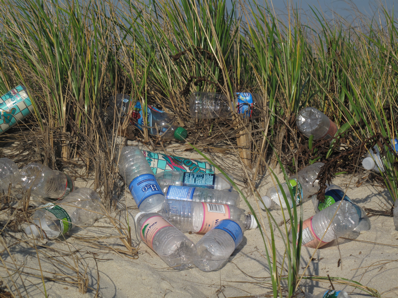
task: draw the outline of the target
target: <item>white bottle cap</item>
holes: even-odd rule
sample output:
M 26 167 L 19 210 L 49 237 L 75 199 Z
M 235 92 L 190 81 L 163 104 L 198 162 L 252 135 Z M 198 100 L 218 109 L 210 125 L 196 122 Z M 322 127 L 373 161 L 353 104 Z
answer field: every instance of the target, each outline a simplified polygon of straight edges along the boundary
M 137 220 L 140 215 L 144 214 L 144 212 L 139 212 L 135 217 L 135 221 L 137 224 Z
M 251 219 L 251 221 L 249 229 L 253 229 L 257 228 L 258 225 L 257 224 L 255 217 L 253 215 L 249 215 Z
M 261 197 L 261 198 L 267 209 L 269 209 L 271 207 L 272 203 L 272 202 L 271 198 L 267 196 L 265 196 Z M 262 208 L 263 210 L 263 207 Z
M 35 226 L 37 225 L 32 224 L 30 225 L 25 228 L 25 232 L 28 236 L 39 237 L 40 235 L 40 233 L 37 227 Z
M 365 157 L 367 158 L 363 159 L 362 163 L 363 167 L 367 170 L 370 170 L 374 168 L 375 167 L 375 163 L 372 157 Z

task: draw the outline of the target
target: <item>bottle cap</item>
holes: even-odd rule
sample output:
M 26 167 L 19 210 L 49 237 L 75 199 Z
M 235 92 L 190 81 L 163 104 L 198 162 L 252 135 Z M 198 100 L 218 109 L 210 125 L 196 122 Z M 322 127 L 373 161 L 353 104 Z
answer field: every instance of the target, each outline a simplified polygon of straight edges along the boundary
M 269 209 L 271 207 L 272 203 L 271 198 L 267 196 L 265 196 L 261 197 L 261 198 L 267 209 Z
M 367 158 L 363 159 L 362 163 L 363 167 L 367 170 L 370 170 L 374 168 L 375 167 L 375 163 L 373 159 L 374 158 L 369 157 L 365 157 Z
M 137 224 L 137 220 L 140 215 L 144 214 L 144 212 L 139 212 L 135 217 L 135 221 Z
M 175 130 L 174 135 L 174 136 L 177 140 L 181 141 L 184 141 L 187 137 L 187 130 L 181 127 L 179 127 Z
M 249 229 L 253 229 L 257 228 L 258 225 L 257 224 L 255 217 L 253 215 L 249 215 L 251 219 L 250 225 Z
M 35 226 L 37 225 L 32 224 L 28 226 L 25 229 L 25 233 L 29 236 L 33 235 L 33 237 L 39 237 L 40 235 L 40 233 L 37 227 Z

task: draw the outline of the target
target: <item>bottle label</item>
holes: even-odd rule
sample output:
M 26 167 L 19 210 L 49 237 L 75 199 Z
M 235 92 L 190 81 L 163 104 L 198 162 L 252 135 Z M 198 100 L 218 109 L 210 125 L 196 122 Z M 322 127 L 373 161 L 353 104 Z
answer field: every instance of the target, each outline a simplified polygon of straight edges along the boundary
M 296 204 L 299 204 L 301 201 L 303 197 L 303 190 L 301 184 L 296 180 L 298 179 L 292 179 L 290 180 L 289 181 L 289 185 L 288 185 L 292 190 L 295 197 L 296 195 L 296 201 L 295 199 Z M 287 197 L 291 195 L 286 193 Z
M 58 198 L 58 200 L 61 200 L 65 198 L 69 193 L 73 192 L 74 188 L 74 183 L 71 177 L 65 174 L 67 179 L 66 180 L 66 187 L 64 193 L 61 197 Z
M 137 101 L 134 106 L 133 109 L 131 116 L 131 123 L 141 130 L 143 130 L 144 123 L 143 110 L 141 106 L 141 102 Z M 153 115 L 152 113 L 153 111 L 161 113 L 165 113 L 165 112 L 149 105 L 147 105 L 147 126 L 152 128 L 153 124 Z M 163 127 L 163 131 L 167 130 L 166 126 L 164 129 Z
M 333 138 L 337 131 L 338 130 L 336 125 L 331 119 L 330 122 L 329 128 L 326 134 L 322 137 L 320 138 L 323 139 L 329 139 Z
M 153 240 L 157 232 L 161 229 L 165 227 L 172 227 L 172 225 L 160 216 L 153 216 L 146 220 L 143 224 L 140 231 L 141 238 L 152 250 L 153 248 Z
M 253 98 L 251 93 L 247 93 L 239 92 L 241 93 L 237 93 L 237 113 L 242 115 L 245 117 L 250 117 L 252 116 L 253 108 Z
M 183 186 L 196 187 L 201 187 L 205 188 L 214 189 L 216 176 L 214 174 L 210 174 L 190 173 L 184 173 L 183 180 Z
M 321 211 L 326 208 L 339 201 L 342 199 L 351 203 L 352 203 L 348 196 L 344 196 L 344 192 L 341 190 L 337 189 L 333 189 L 326 192 L 325 195 L 324 203 L 320 202 L 319 202 L 318 206 L 318 210 Z
M 129 188 L 130 191 L 138 207 L 139 208 L 141 204 L 144 200 L 150 196 L 156 195 L 159 194 L 163 195 L 163 193 L 155 178 L 156 177 L 152 174 L 144 174 L 137 177 L 130 183 Z
M 198 233 L 203 234 L 204 234 L 216 226 L 221 220 L 230 218 L 230 209 L 228 205 L 223 204 L 219 204 L 201 203 L 203 206 L 203 220 L 201 228 Z
M 169 186 L 167 190 L 166 196 L 166 199 L 172 199 L 179 200 L 192 201 L 194 192 L 196 188 L 195 187 L 175 186 Z
M 243 233 L 241 228 L 238 223 L 234 221 L 229 219 L 225 219 L 220 222 L 215 228 L 215 229 L 219 229 L 224 231 L 228 233 L 231 236 L 235 243 L 235 249 L 242 242 L 243 238 Z
M 326 291 L 323 296 L 322 298 L 338 298 L 339 295 L 341 291 L 329 290 L 330 291 Z
M 313 215 L 312 217 L 308 219 L 303 222 L 302 237 L 302 245 L 306 247 L 315 248 L 320 248 L 328 243 L 322 241 L 320 242 L 320 240 L 316 235 L 313 230 L 312 223 Z M 320 244 L 318 247 L 319 242 Z
M 60 227 L 61 225 L 60 235 L 64 235 L 72 229 L 72 223 L 71 219 L 69 215 L 64 209 L 59 206 L 52 203 L 47 204 L 42 207 L 47 211 L 53 214 L 56 218 L 60 220 Z

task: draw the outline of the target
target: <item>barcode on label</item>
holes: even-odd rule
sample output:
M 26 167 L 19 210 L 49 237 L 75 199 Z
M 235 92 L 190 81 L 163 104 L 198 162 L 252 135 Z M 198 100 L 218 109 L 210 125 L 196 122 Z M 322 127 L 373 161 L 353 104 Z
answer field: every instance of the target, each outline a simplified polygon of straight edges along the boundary
M 207 204 L 208 210 L 210 212 L 223 213 L 223 214 L 225 213 L 225 209 L 224 205 L 214 204 Z
M 302 243 L 303 245 L 309 243 L 307 242 L 311 242 L 314 239 L 309 229 L 310 228 L 307 228 L 302 231 Z

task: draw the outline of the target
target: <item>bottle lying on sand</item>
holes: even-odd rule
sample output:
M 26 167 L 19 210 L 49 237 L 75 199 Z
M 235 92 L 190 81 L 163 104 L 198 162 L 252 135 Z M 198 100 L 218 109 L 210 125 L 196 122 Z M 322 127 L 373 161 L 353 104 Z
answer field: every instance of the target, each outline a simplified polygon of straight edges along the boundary
M 366 158 L 363 159 L 362 164 L 363 168 L 367 170 L 372 170 L 379 173 L 380 171 L 383 172 L 385 171 L 384 162 L 379 149 L 377 145 L 372 149 L 369 149 L 369 150 L 366 155 Z M 392 139 L 391 142 L 391 147 L 392 149 L 395 153 L 397 156 L 398 150 L 398 146 L 397 139 Z
M 160 215 L 155 213 L 146 213 L 140 212 L 135 216 L 136 227 L 139 232 L 140 236 L 144 243 L 149 247 L 169 266 L 177 270 L 183 270 L 191 267 L 195 256 L 196 256 L 196 248 L 193 242 L 190 240 L 180 231 Z
M 18 167 L 13 161 L 7 158 L 0 158 L 0 193 L 9 191 L 8 190 L 9 186 L 10 183 L 14 185 L 18 184 L 20 181 L 20 175 Z
M 394 217 L 394 222 L 395 230 L 398 231 L 398 200 L 396 200 L 394 206 L 393 215 L 394 215 L 393 219 Z
M 56 199 L 60 200 L 64 198 L 71 192 L 73 192 L 74 188 L 74 184 L 73 180 L 69 176 L 62 172 L 55 170 L 53 170 L 46 166 L 42 164 L 38 163 L 31 163 L 23 167 L 20 172 L 21 176 L 21 183 L 24 189 L 27 190 L 31 187 L 31 194 L 42 197 L 46 199 Z
M 34 237 L 41 237 L 50 239 L 54 239 L 69 234 L 78 227 L 83 229 L 92 225 L 103 216 L 101 205 L 101 200 L 98 194 L 94 191 L 88 188 L 80 188 L 66 196 L 63 200 L 56 203 L 58 204 L 49 203 L 36 210 L 32 217 L 32 223 L 25 228 L 26 235 Z
M 204 119 L 225 118 L 229 118 L 232 114 L 232 108 L 228 99 L 226 95 L 220 93 L 206 92 L 195 92 L 190 95 L 189 101 L 189 105 L 190 113 L 192 118 L 200 120 Z M 252 115 L 254 104 L 254 96 L 250 93 L 246 93 L 240 92 L 236 94 L 234 106 L 238 114 L 242 115 L 245 117 L 251 117 Z
M 221 268 L 226 264 L 230 256 L 242 241 L 244 232 L 247 228 L 247 225 L 243 224 L 240 220 L 225 219 L 225 220 L 220 221 L 218 225 L 204 235 L 196 245 L 197 249 L 197 256 L 194 263 L 199 269 L 206 272 L 219 270 Z
M 345 201 L 339 201 L 314 215 L 303 222 L 302 237 L 302 245 L 306 247 L 316 248 L 320 248 L 332 241 L 342 236 L 358 227 L 360 218 L 357 209 L 352 203 Z M 331 220 L 331 225 L 329 225 Z
M 196 187 L 200 187 L 219 190 L 228 190 L 232 191 L 233 189 L 232 185 L 226 180 L 223 174 L 212 174 L 194 173 L 175 171 L 167 171 L 156 174 L 156 178 L 163 190 L 166 186 L 177 186 Z
M 317 194 L 312 197 L 312 201 L 314 208 L 315 212 L 317 213 L 332 205 L 337 202 L 343 200 L 353 204 L 358 212 L 359 218 L 359 225 L 355 229 L 357 232 L 370 230 L 371 226 L 370 220 L 363 209 L 351 201 L 349 197 L 345 193 L 343 189 L 338 186 L 334 185 L 328 185 L 325 194 L 324 202 L 320 202 L 317 198 Z
M 155 213 L 162 209 L 162 207 L 165 202 L 165 197 L 150 167 L 142 153 L 142 152 L 138 147 L 130 146 L 126 146 L 122 149 L 119 164 L 119 171 L 128 187 L 138 207 L 141 212 L 153 212 Z
M 312 295 L 313 298 L 351 298 L 348 294 L 347 292 L 343 291 L 330 290 L 328 291 L 322 292 L 317 295 L 316 296 Z
M 226 204 L 230 205 L 239 206 L 239 193 L 235 191 L 222 190 L 218 190 L 199 187 L 173 186 L 166 186 L 163 191 L 167 200 L 171 199 L 176 200 L 199 202 L 211 203 Z
M 299 130 L 304 135 L 309 138 L 312 134 L 314 139 L 314 140 L 325 139 L 329 139 L 333 137 L 337 131 L 337 125 L 332 121 L 324 114 L 315 108 L 311 107 L 308 107 L 301 110 L 298 114 L 296 119 L 296 123 Z
M 175 200 L 168 200 L 165 208 L 160 213 L 174 225 L 183 232 L 190 232 L 204 234 L 213 228 L 223 219 L 240 220 L 245 225 L 246 229 L 252 229 L 257 227 L 256 221 L 253 215 L 247 215 L 244 210 L 237 207 L 224 204 L 215 204 L 198 202 L 194 202 Z
M 295 203 L 297 205 L 302 202 L 306 200 L 309 196 L 319 191 L 319 185 L 316 179 L 324 163 L 318 162 L 313 164 L 306 167 L 294 175 L 289 178 L 289 185 L 286 183 L 281 183 L 283 190 L 287 198 L 289 204 L 291 209 Z M 266 196 L 263 196 L 262 199 L 267 209 L 279 209 L 281 205 L 285 210 L 287 207 L 282 191 L 277 184 L 277 190 L 274 186 L 268 189 Z M 293 200 L 289 191 L 291 188 L 296 199 Z
M 174 117 L 154 107 L 147 105 L 147 125 L 149 128 L 148 132 L 152 135 L 160 136 L 164 141 L 177 139 L 175 140 L 183 141 L 187 136 L 187 132 L 184 128 L 177 126 Z M 108 112 L 112 118 L 116 110 L 117 116 L 123 120 L 129 112 L 129 108 L 131 112 L 129 116 L 130 122 L 142 130 L 144 123 L 143 114 L 140 101 L 138 101 L 134 104 L 129 95 L 122 94 L 118 94 L 115 96 L 109 98 L 110 104 Z M 134 107 L 130 108 L 131 104 Z

